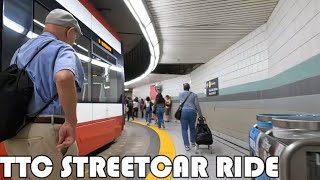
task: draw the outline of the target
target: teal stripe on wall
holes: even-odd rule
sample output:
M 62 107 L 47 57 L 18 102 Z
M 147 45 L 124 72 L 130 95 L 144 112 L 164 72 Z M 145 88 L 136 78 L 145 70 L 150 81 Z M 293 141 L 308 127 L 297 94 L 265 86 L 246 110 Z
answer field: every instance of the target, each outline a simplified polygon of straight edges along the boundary
M 284 85 L 296 82 L 297 81 L 320 75 L 320 54 L 318 54 L 300 64 L 293 67 L 271 78 L 264 80 L 249 83 L 231 87 L 220 89 L 219 92 L 220 95 L 224 95 L 240 93 L 245 92 L 257 91 L 270 89 Z M 203 95 L 202 93 L 198 95 L 203 98 L 204 93 Z

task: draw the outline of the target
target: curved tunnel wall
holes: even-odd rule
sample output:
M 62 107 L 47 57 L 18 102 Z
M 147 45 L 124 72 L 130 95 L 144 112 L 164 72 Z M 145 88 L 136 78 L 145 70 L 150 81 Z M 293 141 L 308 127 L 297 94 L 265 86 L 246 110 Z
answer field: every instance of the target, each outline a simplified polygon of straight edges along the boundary
M 307 0 L 309 1 L 296 0 L 288 1 L 284 0 L 280 0 L 269 19 L 268 22 L 258 28 L 220 54 L 188 75 L 183 76 L 161 82 L 163 86 L 163 94 L 168 94 L 176 98 L 182 90 L 182 83 L 191 81 L 191 90 L 196 93 L 200 98 L 202 111 L 207 118 L 209 126 L 215 131 L 240 140 L 246 143 L 249 129 L 255 122 L 255 115 L 261 113 L 278 113 L 297 112 L 320 113 L 319 103 L 320 99 L 320 4 L 319 0 Z M 205 82 L 217 77 L 219 78 L 219 96 L 213 97 L 205 97 Z M 148 94 L 149 85 L 133 89 L 133 94 L 137 96 L 142 97 Z
M 129 52 L 124 55 L 124 63 L 125 77 L 125 81 L 129 81 L 138 77 L 141 75 L 147 70 L 150 63 L 150 54 L 147 41 L 143 38 L 142 38 L 136 46 Z

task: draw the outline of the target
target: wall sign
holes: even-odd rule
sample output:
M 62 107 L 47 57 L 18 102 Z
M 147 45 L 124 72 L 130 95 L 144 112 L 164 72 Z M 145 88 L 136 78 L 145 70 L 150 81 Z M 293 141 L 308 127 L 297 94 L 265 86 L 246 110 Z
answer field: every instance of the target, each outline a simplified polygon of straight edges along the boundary
M 214 78 L 216 79 L 213 79 L 209 81 L 206 82 L 206 95 L 209 96 L 215 96 L 219 95 L 219 89 L 218 82 L 218 78 Z

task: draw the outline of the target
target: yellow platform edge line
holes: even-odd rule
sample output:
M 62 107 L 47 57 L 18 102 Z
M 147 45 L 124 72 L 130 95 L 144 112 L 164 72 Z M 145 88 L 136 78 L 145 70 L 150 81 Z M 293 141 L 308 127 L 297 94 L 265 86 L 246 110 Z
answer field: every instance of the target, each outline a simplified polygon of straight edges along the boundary
M 146 123 L 141 122 L 137 121 L 130 121 L 147 127 L 148 127 L 153 130 L 158 134 L 160 142 L 159 155 L 164 155 L 166 156 L 173 162 L 174 159 L 176 154 L 175 149 L 174 143 L 172 139 L 168 133 L 163 129 L 159 129 L 157 126 L 151 125 L 147 126 Z M 163 180 L 170 180 L 172 176 L 172 174 L 165 178 L 158 178 L 154 176 L 153 175 L 150 171 L 149 173 L 145 179 L 148 180 L 162 179 Z

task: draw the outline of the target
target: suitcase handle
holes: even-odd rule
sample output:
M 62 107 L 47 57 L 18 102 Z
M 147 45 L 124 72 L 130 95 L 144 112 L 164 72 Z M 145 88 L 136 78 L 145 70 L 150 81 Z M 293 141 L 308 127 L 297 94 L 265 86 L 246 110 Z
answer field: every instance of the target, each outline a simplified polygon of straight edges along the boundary
M 198 120 L 198 124 L 206 124 L 206 118 L 202 116 L 203 117 L 199 117 Z

